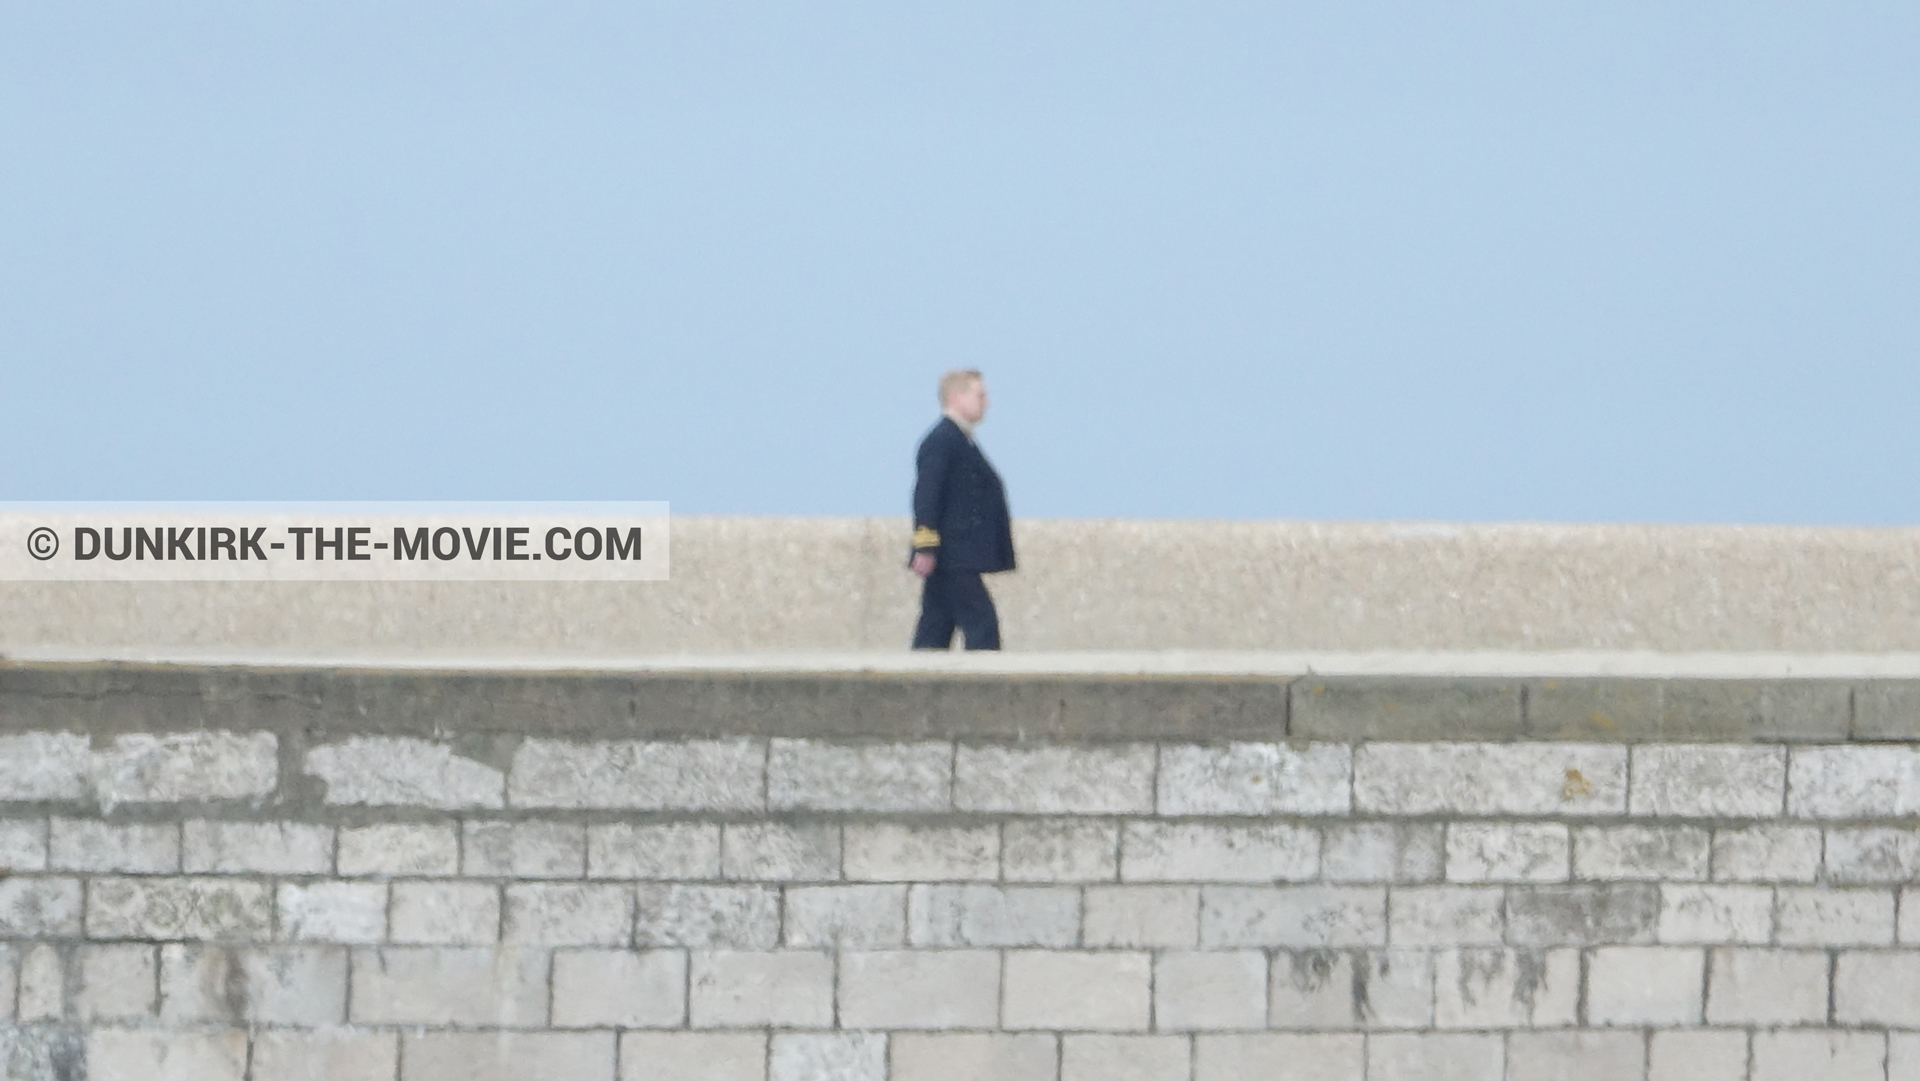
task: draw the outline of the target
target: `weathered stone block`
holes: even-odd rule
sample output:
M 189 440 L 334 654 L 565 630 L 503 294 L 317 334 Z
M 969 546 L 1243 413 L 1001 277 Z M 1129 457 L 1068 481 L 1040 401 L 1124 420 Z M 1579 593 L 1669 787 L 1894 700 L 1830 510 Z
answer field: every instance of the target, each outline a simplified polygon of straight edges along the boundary
M 1506 1081 L 1616 1081 L 1641 1078 L 1646 1067 L 1646 1041 L 1640 1033 L 1587 1031 L 1521 1032 L 1512 1034 L 1508 1041 Z
M 1423 883 L 1440 881 L 1444 872 L 1444 828 L 1437 824 L 1373 822 L 1331 825 L 1324 832 L 1321 855 L 1321 877 L 1330 883 Z
M 1569 834 L 1566 826 L 1559 823 L 1453 823 L 1446 827 L 1446 880 L 1453 882 L 1565 882 L 1569 875 Z
M 1807 1031 L 1755 1032 L 1752 1042 L 1752 1081 L 1878 1081 L 1885 1076 L 1887 1039 L 1881 1032 Z
M 96 1028 L 86 1034 L 85 1077 L 99 1081 L 242 1081 L 247 1059 L 247 1036 L 243 1030 L 231 1030 L 215 1033 L 174 1032 Z
M 1825 951 L 1722 948 L 1711 951 L 1705 1016 L 1708 1024 L 1768 1027 L 1799 1024 L 1822 1025 L 1828 1020 L 1828 957 Z
M 524 1081 L 531 1078 L 565 1078 L 569 1081 L 613 1081 L 615 1066 L 615 1038 L 612 1032 L 555 1033 L 551 1032 L 408 1032 L 404 1038 L 402 1081 Z
M 554 952 L 552 964 L 553 1025 L 562 1028 L 610 1028 L 679 1027 L 687 1018 L 688 958 L 679 950 L 640 951 L 588 949 L 565 949 Z
M 20 963 L 16 1019 L 23 1023 L 59 1021 L 65 1018 L 65 966 L 58 950 L 49 944 L 38 944 L 25 949 Z M 0 1033 L 6 1030 L 0 1026 Z
M 1225 1034 L 1194 1037 L 1194 1081 L 1243 1081 L 1254 1078 L 1286 1078 L 1290 1081 L 1350 1081 L 1365 1076 L 1367 1065 L 1365 1038 L 1357 1034 Z
M 302 875 L 324 875 L 333 870 L 334 830 L 328 826 L 287 822 L 248 822 L 189 820 L 183 826 L 182 870 L 192 874 L 211 873 Z
M 1541 680 L 1530 684 L 1527 698 L 1528 732 L 1535 738 L 1607 738 L 1632 740 L 1723 739 L 1732 742 L 1769 739 L 1846 739 L 1850 685 L 1844 680 L 1687 679 L 1665 680 L 1613 678 Z
M 456 754 L 447 744 L 418 739 L 378 736 L 358 736 L 340 743 L 317 747 L 307 752 L 304 771 L 326 783 L 326 803 L 333 805 L 412 806 L 446 809 L 499 808 L 504 805 L 505 777 L 501 770 Z
M 1272 946 L 1294 949 L 1385 945 L 1385 892 L 1384 888 L 1311 886 L 1265 888 L 1213 886 L 1201 890 L 1200 938 L 1203 948 Z
M 953 745 L 942 742 L 876 744 L 833 744 L 807 740 L 772 739 L 768 764 L 768 804 L 774 810 L 862 811 L 884 813 L 942 812 L 952 809 L 952 781 Z
M 834 1022 L 834 960 L 828 953 L 811 951 L 748 952 L 696 951 L 692 956 L 688 1023 L 697 1028 L 830 1028 Z
M 636 886 L 637 915 L 633 934 L 637 945 L 765 950 L 776 946 L 779 930 L 779 894 L 776 888 L 755 886 L 708 886 L 665 884 Z
M 458 881 L 402 881 L 391 884 L 390 941 L 398 944 L 423 945 L 486 945 L 501 940 L 501 890 L 493 884 Z
M 1710 834 L 1705 828 L 1624 826 L 1580 828 L 1574 832 L 1574 877 L 1589 880 L 1652 880 L 1703 881 L 1709 876 Z
M 954 765 L 954 807 L 964 811 L 1040 814 L 1100 814 L 1153 813 L 1154 747 L 1138 744 L 1115 747 L 1041 746 L 1037 747 L 987 746 L 958 748 Z
M 350 1021 L 357 1024 L 441 1026 L 538 1027 L 548 1023 L 548 951 L 505 947 L 391 947 L 354 950 L 351 965 Z
M 0 944 L 0 1031 L 18 1020 L 17 1014 L 21 952 L 17 947 L 9 944 Z M 0 1063 L 6 1060 L 0 1056 Z
M 284 883 L 277 888 L 277 903 L 281 935 L 289 940 L 365 944 L 384 942 L 387 925 L 388 887 L 381 883 L 316 882 L 309 884 Z
M 1827 830 L 1824 860 L 1828 880 L 1837 883 L 1899 883 L 1920 880 L 1920 833 L 1904 828 L 1856 828 Z
M 1834 1019 L 1842 1025 L 1872 1025 L 1912 1029 L 1920 1027 L 1920 951 L 1846 951 L 1839 954 L 1833 974 Z
M 468 876 L 549 879 L 579 879 L 587 872 L 587 832 L 584 824 L 568 822 L 507 822 L 467 821 L 462 826 L 462 873 Z
M 1080 919 L 1080 892 L 1070 887 L 966 885 L 915 885 L 908 894 L 908 941 L 916 947 L 1007 946 L 1043 946 L 1070 947 L 1077 943 Z
M 627 886 L 548 883 L 510 883 L 505 888 L 506 905 L 502 941 L 524 945 L 625 946 L 631 942 L 634 917 L 634 894 Z
M 1589 679 L 1560 679 L 1530 681 L 1527 686 L 1525 708 L 1528 734 L 1540 739 L 1620 740 L 1658 738 L 1668 726 L 1663 703 L 1662 680 L 1609 678 Z
M 398 1067 L 398 1033 L 341 1028 L 302 1031 L 280 1029 L 259 1031 L 253 1038 L 251 1081 L 336 1081 L 347 1078 L 392 1078 Z
M 229 942 L 267 941 L 272 938 L 273 899 L 268 886 L 261 882 L 206 878 L 100 878 L 89 883 L 85 928 L 89 938 Z
M 35 802 L 85 799 L 92 794 L 90 739 L 81 733 L 25 732 L 0 736 L 0 801 Z
M 771 1037 L 768 1061 L 768 1081 L 886 1081 L 886 1035 L 865 1033 L 789 1034 L 776 1033 Z
M 1768 825 L 1715 831 L 1712 846 L 1712 877 L 1717 881 L 1750 882 L 1812 882 L 1817 877 L 1821 863 L 1822 839 L 1818 827 Z
M 146 1021 L 156 1012 L 156 988 L 159 969 L 156 948 L 150 945 L 130 945 L 83 946 L 78 952 L 78 978 L 74 993 L 75 1008 L 80 1022 Z
M 721 869 L 720 826 L 704 823 L 646 824 L 619 823 L 590 826 L 588 834 L 588 876 L 592 878 L 657 880 L 718 879 Z
M 1330 1029 L 1375 1028 L 1424 1028 L 1432 1025 L 1434 992 L 1431 956 L 1425 951 L 1311 951 L 1278 951 L 1273 960 L 1267 1021 L 1274 1028 Z
M 1346 814 L 1350 807 L 1351 747 L 1337 743 L 1317 744 L 1301 749 L 1271 743 L 1233 743 L 1224 747 L 1175 745 L 1161 747 L 1156 807 L 1162 815 L 1209 815 Z
M 1891 890 L 1817 888 L 1813 887 L 1780 887 L 1776 893 L 1776 941 L 1779 945 L 1822 947 L 1873 945 L 1889 945 L 1894 941 L 1895 921 L 1895 893 Z
M 866 949 L 903 946 L 906 940 L 907 885 L 847 885 L 841 886 L 790 887 L 784 891 L 785 915 L 784 925 L 785 945 L 798 948 L 845 947 Z
M 1746 1081 L 1749 1052 L 1747 1032 L 1738 1030 L 1669 1030 L 1652 1032 L 1649 1042 L 1648 1081 Z
M 1652 884 L 1623 883 L 1619 884 L 1515 887 L 1509 890 L 1506 909 L 1507 939 L 1513 945 L 1530 946 L 1632 944 L 1654 941 L 1660 907 L 1658 887 Z
M 1189 823 L 1133 822 L 1126 825 L 1121 838 L 1120 877 L 1125 882 L 1249 882 L 1308 881 L 1317 876 L 1321 842 L 1317 831 L 1286 825 L 1228 825 Z
M 337 865 L 341 876 L 451 876 L 458 872 L 458 839 L 452 824 L 410 824 L 388 823 L 355 828 L 341 828 L 338 833 Z
M 1627 752 L 1625 748 L 1574 744 L 1385 743 L 1364 745 L 1354 752 L 1354 811 L 1377 814 L 1536 815 L 1618 815 L 1626 808 Z
M 203 731 L 162 735 L 138 733 L 117 737 L 109 748 L 93 756 L 92 769 L 96 799 L 107 809 L 121 803 L 166 803 L 250 799 L 271 795 L 278 783 L 278 743 L 274 734 L 262 732 Z
M 1829 746 L 1793 748 L 1790 759 L 1787 813 L 1805 819 L 1825 819 L 1910 817 L 1920 813 L 1920 748 L 1886 745 L 1865 746 Z
M 841 856 L 840 826 L 830 823 L 815 823 L 800 825 L 761 822 L 726 826 L 723 835 L 723 873 L 730 879 L 810 882 L 831 881 L 840 878 Z
M 995 952 L 963 950 L 919 951 L 849 952 L 841 953 L 838 992 L 840 1025 L 853 1029 L 902 1029 L 993 1028 L 999 1023 L 1000 1009 L 1001 958 Z
M 894 1038 L 892 1081 L 1055 1081 L 1058 1055 L 1055 1036 L 1039 1034 L 959 1033 L 951 1034 L 907 1034 Z M 1102 1081 L 1116 1081 L 1109 1076 Z
M 1914 740 L 1920 736 L 1920 681 L 1882 678 L 1856 682 L 1853 686 L 1853 724 L 1850 738 L 1866 741 L 1881 741 Z
M 23 1081 L 63 1081 L 84 1076 L 86 1057 L 84 1033 L 75 1028 L 50 1025 L 0 1026 L 0 1062 L 5 1062 L 11 1072 L 11 1078 Z
M 1492 949 L 1439 950 L 1434 954 L 1435 1025 L 1443 1029 L 1524 1028 L 1574 1025 L 1580 993 L 1580 963 L 1577 949 L 1518 950 Z
M 1062 1039 L 1059 1081 L 1191 1081 L 1191 1051 L 1187 1038 L 1175 1036 L 1066 1035 Z M 1048 1081 L 1050 1074 L 1039 1073 L 1040 1081 Z M 992 1081 L 993 1075 L 986 1075 L 980 1081 Z M 1024 1039 L 1045 1038 L 1028 1036 Z
M 1784 810 L 1787 751 L 1782 746 L 1694 745 L 1648 744 L 1632 748 L 1632 789 L 1629 806 L 1633 815 L 1678 818 L 1777 818 Z
M 1587 1010 L 1589 1022 L 1597 1026 L 1683 1026 L 1700 1024 L 1704 985 L 1704 951 L 1670 947 L 1611 947 L 1594 950 L 1589 958 L 1587 980 Z
M 1496 1034 L 1374 1034 L 1368 1038 L 1366 1078 L 1370 1081 L 1502 1081 L 1505 1075 L 1503 1038 Z
M 999 832 L 992 827 L 920 827 L 880 823 L 846 826 L 844 868 L 847 879 L 858 881 L 943 881 L 997 878 L 999 862 Z
M 1673 884 L 1661 886 L 1661 906 L 1657 934 L 1658 941 L 1666 944 L 1765 943 L 1771 939 L 1773 920 L 1773 890 L 1766 886 L 1704 886 Z
M 27 877 L 0 877 L 0 935 L 15 937 L 64 937 L 76 934 L 80 931 L 82 912 L 82 887 L 78 879 Z
M 1888 1063 L 1888 1081 L 1920 1081 L 1920 1032 L 1889 1033 Z
M 1083 944 L 1093 948 L 1169 948 L 1192 947 L 1198 944 L 1199 896 L 1198 888 L 1169 886 L 1087 887 L 1083 898 Z
M 1109 821 L 1069 819 L 1012 820 L 1003 825 L 1002 870 L 1005 880 L 1029 882 L 1073 882 L 1112 881 L 1117 877 L 1119 827 Z
M 1153 962 L 1153 1027 L 1162 1032 L 1259 1029 L 1265 1027 L 1267 963 L 1265 952 L 1250 950 L 1229 951 L 1168 951 L 1157 954 Z
M 623 1032 L 620 1038 L 620 1081 L 765 1081 L 767 1065 L 767 1037 L 766 1033 L 668 1032 Z
M 1312 677 L 1295 681 L 1289 688 L 1290 737 L 1336 741 L 1450 738 L 1509 739 L 1522 736 L 1521 685 L 1518 681 L 1462 678 Z
M 508 796 L 514 806 L 536 808 L 584 808 L 742 812 L 762 809 L 767 747 L 760 742 L 744 740 L 695 740 L 682 743 L 629 741 L 580 743 L 529 738 L 516 751 L 508 778 Z
M 170 944 L 161 948 L 161 1016 L 171 1026 L 213 1023 L 236 1025 L 286 1025 L 313 1028 L 343 1024 L 347 983 L 347 955 L 345 949 L 317 947 L 242 949 L 195 945 Z
M 1736 739 L 1777 739 L 1789 741 L 1844 740 L 1849 732 L 1851 685 L 1847 680 L 1796 678 L 1792 679 L 1685 679 L 1668 681 L 1663 690 L 1665 708 L 1674 728 L 1696 731 L 1709 725 Z
M 48 823 L 44 820 L 0 820 L 0 874 L 43 871 L 47 869 L 48 857 Z
M 95 820 L 55 818 L 50 823 L 49 861 L 52 870 L 145 874 L 176 872 L 180 870 L 180 826 L 170 823 L 137 823 L 118 825 Z
M 1505 941 L 1503 911 L 1505 895 L 1501 887 L 1436 886 L 1428 887 L 1396 888 L 1389 893 L 1389 942 L 1396 946 L 1450 946 L 1499 945 Z
M 1005 954 L 1002 1027 L 1010 1030 L 1036 1029 L 1143 1032 L 1149 1028 L 1151 974 L 1150 955 L 1136 952 L 1083 952 L 1016 949 Z

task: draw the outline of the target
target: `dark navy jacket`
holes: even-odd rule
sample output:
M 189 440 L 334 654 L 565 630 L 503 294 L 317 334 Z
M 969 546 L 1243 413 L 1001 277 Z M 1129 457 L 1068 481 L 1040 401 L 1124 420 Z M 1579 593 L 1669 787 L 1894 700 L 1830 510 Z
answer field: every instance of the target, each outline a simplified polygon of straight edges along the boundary
M 971 438 L 949 417 L 943 417 L 922 441 L 917 454 L 917 478 L 913 496 L 914 551 L 934 553 L 941 568 L 987 573 L 1014 569 L 1015 563 L 1008 507 L 1001 479 Z

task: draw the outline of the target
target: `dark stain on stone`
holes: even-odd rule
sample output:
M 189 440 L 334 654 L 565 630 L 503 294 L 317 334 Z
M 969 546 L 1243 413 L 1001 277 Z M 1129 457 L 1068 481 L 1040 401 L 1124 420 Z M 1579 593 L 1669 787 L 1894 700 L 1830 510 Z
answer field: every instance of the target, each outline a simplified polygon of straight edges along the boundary
M 234 954 L 221 950 L 221 962 L 225 968 L 222 974 L 221 997 L 223 1009 L 229 1019 L 236 1023 L 244 1022 L 248 997 L 248 977 L 244 966 Z
M 1289 951 L 1289 977 L 1294 987 L 1303 992 L 1317 991 L 1331 980 L 1337 956 L 1333 951 L 1324 950 Z
M 1351 1000 L 1352 1016 L 1357 1023 L 1364 1023 L 1371 1018 L 1370 990 L 1371 962 L 1363 952 L 1356 952 L 1350 957 L 1351 973 Z M 1382 958 L 1382 976 L 1387 974 L 1385 962 Z

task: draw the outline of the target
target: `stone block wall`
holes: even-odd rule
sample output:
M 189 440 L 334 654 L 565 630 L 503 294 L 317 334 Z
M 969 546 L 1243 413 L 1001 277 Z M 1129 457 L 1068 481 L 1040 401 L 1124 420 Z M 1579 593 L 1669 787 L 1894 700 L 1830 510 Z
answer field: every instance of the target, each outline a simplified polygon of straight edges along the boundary
M 1125 688 L 1097 688 L 1113 706 L 1095 738 L 963 732 L 965 719 L 861 708 L 862 685 L 814 688 L 813 703 L 848 694 L 840 736 L 784 736 L 708 717 L 700 734 L 657 731 L 639 686 L 632 708 L 554 725 L 444 712 L 440 731 L 404 730 L 388 696 L 354 696 L 353 676 L 312 675 L 249 699 L 211 675 L 194 696 L 124 694 L 76 673 L 63 700 L 41 673 L 0 696 L 0 1067 L 20 1081 L 1245 1081 L 1270 1077 L 1319 1081 L 1920 1081 L 1920 748 L 1854 732 L 1860 688 L 1824 689 L 1837 713 L 1772 715 L 1761 738 L 1688 738 L 1684 716 L 1628 739 L 1614 719 L 1572 739 L 1454 737 L 1460 688 L 1395 686 L 1360 701 L 1394 737 L 1340 736 L 1314 684 L 1249 689 L 1270 730 L 1207 740 L 1187 727 L 1156 736 L 1166 692 L 1138 694 L 1154 711 L 1129 716 Z M 142 727 L 199 708 L 217 727 Z M 545 706 L 565 706 L 569 687 L 556 676 Z M 430 676 L 407 708 L 433 710 Z

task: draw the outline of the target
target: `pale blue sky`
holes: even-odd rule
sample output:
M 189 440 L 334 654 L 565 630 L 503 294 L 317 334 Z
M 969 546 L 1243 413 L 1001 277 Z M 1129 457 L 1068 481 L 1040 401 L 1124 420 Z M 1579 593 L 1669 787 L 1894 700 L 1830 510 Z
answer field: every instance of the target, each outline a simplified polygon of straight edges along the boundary
M 980 439 L 1006 476 L 1017 516 L 1912 522 L 1920 451 L 1920 4 L 1898 3 L 834 3 L 12 3 L 0 19 L 0 499 L 670 499 L 677 513 L 905 513 L 914 443 L 934 417 L 933 381 L 948 366 L 984 367 L 996 404 Z

